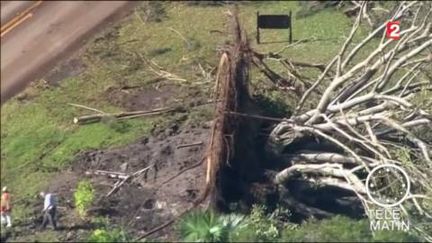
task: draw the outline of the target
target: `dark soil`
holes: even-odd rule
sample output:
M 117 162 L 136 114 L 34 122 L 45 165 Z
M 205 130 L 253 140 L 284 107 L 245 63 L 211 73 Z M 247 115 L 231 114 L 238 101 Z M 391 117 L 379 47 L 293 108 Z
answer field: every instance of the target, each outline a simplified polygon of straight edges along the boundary
M 197 164 L 201 161 L 205 151 L 207 139 L 209 135 L 209 128 L 186 128 L 180 129 L 176 124 L 151 138 L 144 137 L 129 145 L 107 150 L 96 150 L 84 152 L 78 155 L 70 168 L 52 179 L 50 186 L 47 190 L 57 195 L 59 206 L 59 223 L 62 240 L 67 241 L 85 240 L 89 233 L 98 226 L 82 219 L 76 213 L 73 203 L 73 194 L 78 182 L 85 179 L 90 180 L 96 191 L 96 201 L 89 211 L 89 217 L 106 217 L 110 219 L 111 226 L 119 226 L 124 228 L 132 235 L 140 235 L 170 220 L 192 206 L 193 201 L 199 196 L 205 183 L 205 163 L 187 170 L 167 183 L 164 183 L 175 176 L 182 170 Z M 104 170 L 129 174 L 153 164 L 149 171 L 123 185 L 119 190 L 107 198 L 104 198 L 118 179 L 91 173 L 97 170 Z M 36 233 L 41 221 L 40 209 L 41 199 L 32 201 L 29 206 L 34 208 L 34 215 L 26 222 L 21 222 L 19 228 L 15 232 L 13 238 Z M 160 240 L 175 240 L 175 229 L 171 226 L 151 236 Z M 204 143 L 195 146 L 180 148 L 176 146 L 200 142 Z
M 209 130 L 201 128 L 179 130 L 178 126 L 173 126 L 155 137 L 141 139 L 130 145 L 110 150 L 98 150 L 82 153 L 73 164 L 71 171 L 83 179 L 87 171 L 104 170 L 128 173 L 132 173 L 153 164 L 150 170 L 139 177 L 124 185 L 116 193 L 105 199 L 101 199 L 96 208 L 90 211 L 92 216 L 108 216 L 114 224 L 122 225 L 134 234 L 143 233 L 171 219 L 190 206 L 203 188 L 204 182 L 205 168 L 204 163 L 200 166 L 187 171 L 166 184 L 161 184 L 176 175 L 179 171 L 198 163 L 202 160 Z M 99 199 L 109 191 L 116 180 L 105 176 L 95 175 L 87 176 L 96 187 Z M 177 149 L 177 146 L 196 142 L 203 141 L 202 145 Z M 62 188 L 62 193 L 72 196 L 70 188 L 75 188 L 74 184 L 69 184 L 69 188 Z M 170 229 L 155 235 L 160 237 L 165 235 Z

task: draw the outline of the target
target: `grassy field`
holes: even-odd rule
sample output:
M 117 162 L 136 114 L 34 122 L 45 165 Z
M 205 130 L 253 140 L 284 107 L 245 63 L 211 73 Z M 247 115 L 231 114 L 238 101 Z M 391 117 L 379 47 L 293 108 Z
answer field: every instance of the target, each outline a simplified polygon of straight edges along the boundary
M 77 126 L 72 123 L 72 117 L 92 113 L 85 110 L 70 106 L 69 103 L 82 104 L 108 112 L 120 111 L 124 108 L 113 105 L 105 92 L 111 87 L 119 87 L 123 85 L 135 85 L 152 86 L 151 82 L 156 76 L 144 62 L 143 57 L 152 61 L 182 79 L 177 81 L 163 81 L 177 83 L 186 90 L 193 88 L 199 90 L 202 96 L 208 95 L 213 85 L 205 77 L 200 67 L 209 73 L 218 63 L 217 47 L 229 38 L 225 33 L 215 33 L 211 30 L 226 31 L 226 7 L 214 6 L 193 6 L 187 3 L 173 3 L 165 2 L 157 7 L 146 4 L 137 8 L 126 22 L 98 36 L 90 43 L 81 58 L 87 69 L 77 76 L 67 78 L 61 81 L 59 86 L 45 86 L 42 81 L 35 83 L 24 92 L 30 97 L 26 100 L 12 99 L 1 108 L 1 185 L 8 185 L 18 202 L 15 206 L 15 217 L 19 219 L 26 216 L 28 212 L 21 200 L 31 198 L 50 181 L 52 175 L 71 163 L 77 153 L 91 149 L 113 147 L 128 143 L 142 136 L 148 135 L 154 125 L 162 122 L 169 123 L 169 117 L 165 116 Z M 351 21 L 341 13 L 331 10 L 325 10 L 311 16 L 294 20 L 293 40 L 313 39 L 285 50 L 282 54 L 297 61 L 327 62 L 337 51 L 350 29 Z M 286 13 L 290 10 L 295 14 L 300 8 L 297 2 L 248 2 L 240 5 L 241 19 L 255 48 L 262 52 L 279 50 L 289 43 L 280 43 L 255 45 L 255 19 L 257 9 L 262 13 Z M 165 15 L 160 22 L 146 21 L 144 11 L 149 8 L 164 9 Z M 287 40 L 287 31 L 262 31 L 262 40 Z M 254 82 L 260 82 L 264 78 L 259 75 L 254 78 Z M 361 34 L 367 32 L 362 29 Z

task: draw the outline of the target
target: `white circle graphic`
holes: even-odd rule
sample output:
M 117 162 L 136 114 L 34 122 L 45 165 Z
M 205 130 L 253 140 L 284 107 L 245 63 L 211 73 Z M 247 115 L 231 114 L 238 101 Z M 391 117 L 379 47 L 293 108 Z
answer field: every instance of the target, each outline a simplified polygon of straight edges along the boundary
M 372 202 L 382 207 L 394 207 L 399 205 L 405 201 L 408 196 L 410 192 L 410 180 L 407 173 L 400 167 L 396 165 L 392 164 L 385 164 L 376 167 L 369 173 L 366 179 L 366 191 L 369 198 Z M 401 173 L 403 176 L 405 180 L 405 184 L 400 185 L 406 190 L 405 193 L 401 192 L 402 197 L 397 200 L 399 198 L 395 198 L 396 202 L 392 202 L 391 204 L 389 199 L 386 200 L 386 203 L 381 202 L 375 198 L 374 197 L 373 192 L 371 192 L 370 187 L 374 189 L 375 185 L 371 183 L 371 179 L 375 174 L 380 173 L 382 172 L 380 171 L 390 172 L 390 169 L 394 169 Z

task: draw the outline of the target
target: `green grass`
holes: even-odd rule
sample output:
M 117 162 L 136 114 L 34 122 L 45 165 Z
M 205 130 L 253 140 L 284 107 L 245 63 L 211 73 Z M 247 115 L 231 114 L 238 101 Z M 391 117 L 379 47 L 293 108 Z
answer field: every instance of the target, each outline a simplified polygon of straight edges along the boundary
M 141 136 L 147 135 L 155 124 L 168 124 L 171 118 L 166 116 L 162 117 L 128 120 L 120 123 L 105 122 L 82 126 L 72 124 L 72 117 L 92 113 L 69 105 L 69 103 L 78 103 L 109 112 L 120 111 L 124 109 L 111 104 L 106 92 L 110 88 L 125 85 L 142 85 L 146 87 L 152 86 L 151 80 L 157 77 L 144 62 L 143 56 L 170 72 L 187 81 L 162 81 L 166 84 L 173 83 L 182 86 L 180 93 L 186 96 L 190 90 L 199 90 L 199 96 L 208 98 L 213 86 L 202 75 L 199 64 L 208 72 L 219 63 L 216 48 L 230 37 L 225 34 L 209 32 L 215 30 L 225 31 L 227 7 L 190 6 L 185 3 L 177 3 L 163 2 L 167 17 L 161 22 L 143 22 L 138 12 L 133 14 L 128 21 L 113 29 L 96 37 L 88 46 L 81 59 L 87 67 L 82 74 L 62 80 L 58 87 L 46 87 L 39 81 L 25 91 L 32 97 L 27 101 L 11 100 L 1 107 L 1 181 L 3 185 L 7 184 L 18 201 L 33 195 L 48 184 L 52 175 L 71 163 L 78 152 L 94 149 L 107 148 L 128 143 Z M 341 13 L 331 10 L 324 10 L 312 16 L 296 20 L 294 17 L 293 32 L 294 41 L 314 38 L 318 40 L 300 44 L 286 50 L 283 55 L 298 61 L 326 62 L 339 50 L 339 46 L 350 29 L 351 21 Z M 289 43 L 255 45 L 255 18 L 257 8 L 262 13 L 286 13 L 290 9 L 294 14 L 299 8 L 296 2 L 253 2 L 240 5 L 241 19 L 255 48 L 262 52 L 279 50 Z M 283 40 L 287 38 L 287 31 L 262 31 L 263 40 Z M 30 213 L 24 204 L 17 203 L 15 213 L 20 216 Z M 208 111 L 201 109 L 196 112 L 208 116 Z M 263 78 L 259 75 L 254 77 L 255 81 Z M 197 115 L 192 114 L 189 119 L 195 119 Z M 277 95 L 267 94 L 277 100 Z

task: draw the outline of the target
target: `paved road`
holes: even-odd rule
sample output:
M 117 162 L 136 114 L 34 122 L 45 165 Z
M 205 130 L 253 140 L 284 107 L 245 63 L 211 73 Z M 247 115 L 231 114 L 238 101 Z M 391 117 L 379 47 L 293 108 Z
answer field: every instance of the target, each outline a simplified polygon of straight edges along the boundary
M 1 1 L 1 24 L 2 28 L 1 47 L 1 104 L 25 88 L 27 84 L 42 77 L 58 63 L 68 57 L 83 44 L 89 36 L 107 24 L 119 19 L 127 13 L 133 3 L 124 1 L 34 1 L 23 2 L 13 1 L 7 2 Z M 20 14 L 20 17 L 15 17 Z
M 18 13 L 22 12 L 26 9 L 30 7 L 37 2 L 33 1 L 2 1 L 0 2 L 1 10 L 1 24 L 3 27 L 3 24 L 11 20 Z

